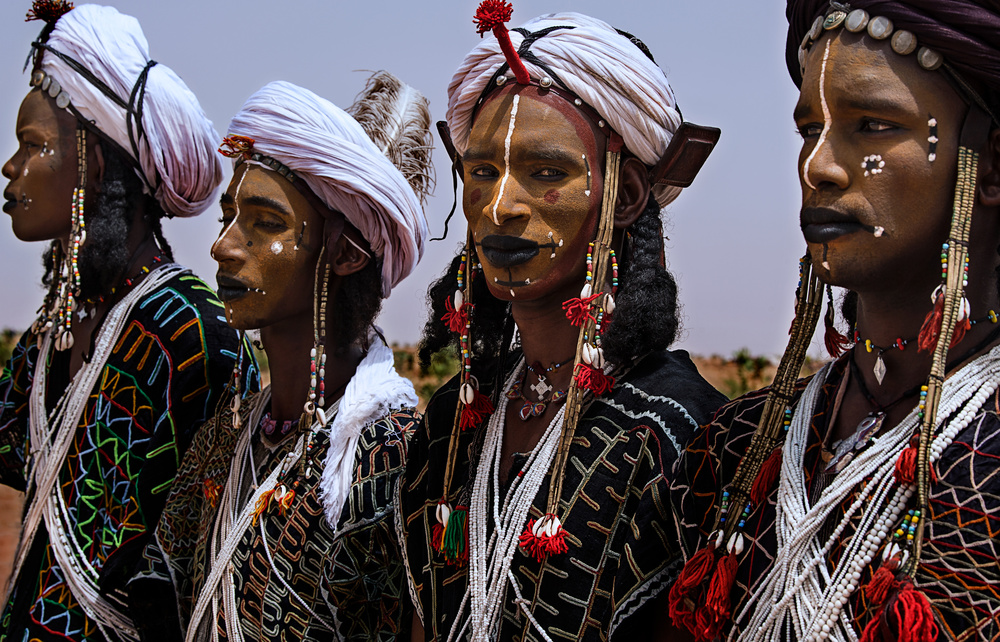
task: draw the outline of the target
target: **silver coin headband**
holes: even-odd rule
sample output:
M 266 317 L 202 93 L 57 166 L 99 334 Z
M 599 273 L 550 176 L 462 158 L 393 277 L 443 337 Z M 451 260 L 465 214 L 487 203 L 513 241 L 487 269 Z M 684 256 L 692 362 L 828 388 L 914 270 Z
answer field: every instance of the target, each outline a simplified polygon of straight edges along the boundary
M 64 90 L 56 79 L 40 70 L 35 70 L 32 74 L 29 83 L 31 87 L 38 87 L 44 92 L 48 93 L 50 97 L 55 99 L 56 105 L 61 109 L 67 108 L 70 104 L 71 100 L 69 94 Z
M 917 37 L 911 32 L 903 29 L 895 30 L 891 19 L 883 16 L 870 17 L 867 11 L 860 9 L 855 9 L 849 12 L 837 9 L 826 16 L 818 16 L 810 29 L 803 38 L 798 54 L 800 73 L 804 74 L 804 65 L 806 53 L 825 31 L 831 30 L 843 25 L 846 30 L 852 33 L 859 33 L 866 31 L 869 36 L 878 41 L 889 39 L 892 50 L 901 55 L 909 55 L 915 51 L 918 64 L 924 69 L 932 71 L 938 69 L 944 62 L 943 56 L 936 51 L 924 46 L 918 46 Z

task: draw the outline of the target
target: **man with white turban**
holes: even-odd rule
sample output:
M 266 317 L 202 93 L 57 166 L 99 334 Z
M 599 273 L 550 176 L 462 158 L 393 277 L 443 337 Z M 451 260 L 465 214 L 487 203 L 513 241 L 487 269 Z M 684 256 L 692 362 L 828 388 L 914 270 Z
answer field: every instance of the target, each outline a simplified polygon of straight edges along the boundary
M 164 595 L 149 606 L 164 618 L 148 622 L 148 638 L 280 640 L 393 640 L 410 623 L 400 549 L 394 533 L 392 495 L 416 421 L 417 397 L 411 383 L 395 372 L 393 353 L 373 323 L 383 298 L 413 270 L 422 253 L 427 233 L 421 202 L 429 182 L 430 137 L 428 104 L 420 94 L 384 71 L 373 77 L 349 114 L 309 91 L 285 82 L 272 82 L 251 96 L 233 119 L 221 151 L 235 160 L 234 177 L 221 199 L 223 228 L 211 251 L 219 264 L 218 281 L 229 324 L 240 330 L 259 329 L 271 372 L 270 386 L 241 402 L 238 394 L 199 433 L 180 470 L 148 557 L 148 595 Z
M 464 179 L 463 204 L 470 231 L 464 251 L 429 292 L 433 311 L 425 329 L 421 359 L 454 344 L 462 356 L 462 372 L 432 397 L 400 483 L 399 522 L 414 605 L 413 640 L 603 640 L 635 633 L 655 639 L 656 606 L 671 570 L 666 563 L 677 544 L 666 495 L 671 467 L 687 439 L 724 399 L 698 373 L 685 352 L 667 350 L 678 329 L 676 283 L 664 267 L 660 212 L 691 181 L 718 137 L 718 131 L 683 123 L 668 81 L 641 41 L 599 20 L 571 12 L 539 17 L 508 33 L 509 3 L 485 0 L 476 15 L 480 33 L 494 31 L 465 58 L 449 85 L 448 125 L 456 168 Z
M 24 334 L 0 378 L 0 481 L 26 492 L 26 513 L 0 625 L 0 637 L 22 640 L 137 640 L 133 602 L 139 598 L 128 584 L 159 516 L 180 460 L 197 427 L 211 416 L 233 370 L 240 336 L 225 325 L 215 293 L 188 270 L 174 263 L 160 223 L 162 216 L 195 216 L 209 205 L 221 178 L 221 164 L 213 150 L 216 133 L 192 93 L 174 72 L 153 60 L 138 21 L 109 7 L 38 0 L 27 18 L 46 22 L 33 50 L 29 93 L 21 104 L 16 127 L 19 148 L 3 166 L 5 212 L 10 215 L 14 234 L 23 241 L 52 241 L 45 254 L 47 294 L 32 328 Z M 256 386 L 256 374 L 248 373 L 244 388 Z

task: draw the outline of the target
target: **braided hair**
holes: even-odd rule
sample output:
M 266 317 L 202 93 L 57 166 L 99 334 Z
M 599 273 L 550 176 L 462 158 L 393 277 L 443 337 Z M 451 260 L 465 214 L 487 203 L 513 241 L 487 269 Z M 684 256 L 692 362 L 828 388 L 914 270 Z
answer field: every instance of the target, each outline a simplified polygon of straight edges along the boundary
M 614 316 L 603 336 L 603 347 L 608 360 L 617 364 L 625 364 L 652 352 L 668 348 L 675 341 L 680 325 L 676 280 L 660 262 L 663 243 L 659 206 L 651 194 L 646 207 L 635 223 L 627 231 L 625 249 L 619 262 L 619 285 Z M 501 352 L 503 330 L 508 304 L 492 296 L 482 272 L 478 270 L 472 283 L 474 308 L 471 313 L 474 362 L 497 359 Z M 418 355 L 421 366 L 427 368 L 433 354 L 450 346 L 458 347 L 458 336 L 449 331 L 441 319 L 446 311 L 445 302 L 455 293 L 461 258 L 460 254 L 454 258 L 445 274 L 429 287 L 428 296 L 431 313 L 425 325 Z

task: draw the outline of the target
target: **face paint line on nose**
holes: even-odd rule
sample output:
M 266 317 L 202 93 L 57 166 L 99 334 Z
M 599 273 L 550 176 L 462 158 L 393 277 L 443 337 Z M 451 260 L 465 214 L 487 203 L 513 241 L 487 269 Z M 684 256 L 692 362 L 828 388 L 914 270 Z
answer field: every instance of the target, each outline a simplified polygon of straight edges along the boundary
M 828 39 L 826 45 L 822 62 L 819 84 L 820 100 L 824 118 L 824 124 L 816 145 L 805 161 L 803 165 L 802 173 L 805 184 L 812 190 L 816 189 L 809 178 L 809 171 L 812 161 L 824 143 L 831 126 L 831 114 L 826 100 L 825 89 L 825 77 L 830 50 L 832 40 Z
M 237 221 L 240 213 L 239 208 L 239 195 L 242 184 L 249 170 L 249 167 L 241 176 L 234 195 L 234 200 L 235 214 L 232 220 L 219 236 L 214 244 L 213 244 L 211 253 L 214 259 L 215 249 L 218 245 L 227 235 Z
M 500 223 L 497 217 L 497 209 L 503 197 L 506 183 L 510 173 L 510 152 L 512 135 L 515 128 L 516 118 L 519 102 L 520 94 L 514 95 L 507 134 L 505 139 L 504 172 L 497 197 L 493 204 L 492 213 L 493 222 L 500 227 Z

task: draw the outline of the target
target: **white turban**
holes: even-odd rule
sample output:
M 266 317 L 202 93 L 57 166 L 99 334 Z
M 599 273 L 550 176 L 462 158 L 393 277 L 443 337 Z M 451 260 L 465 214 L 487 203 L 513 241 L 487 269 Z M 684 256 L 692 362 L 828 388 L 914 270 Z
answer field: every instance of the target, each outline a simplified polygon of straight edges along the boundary
M 228 134 L 248 137 L 254 140 L 253 150 L 277 160 L 292 170 L 326 206 L 341 213 L 367 240 L 376 256 L 383 260 L 382 277 L 383 297 L 388 297 L 391 289 L 410 273 L 421 257 L 428 230 L 419 198 L 401 172 L 372 141 L 353 117 L 330 102 L 305 89 L 287 82 L 277 81 L 267 85 L 250 97 L 230 123 Z
M 529 33 L 555 26 L 574 27 L 555 30 L 532 43 L 529 51 L 556 73 L 565 87 L 595 109 L 623 139 L 627 148 L 648 166 L 654 165 L 663 155 L 674 133 L 682 121 L 673 92 L 662 70 L 631 41 L 605 22 L 579 13 L 567 12 L 541 16 L 522 25 Z M 447 121 L 456 150 L 462 155 L 467 147 L 476 103 L 491 77 L 506 61 L 496 38 L 489 34 L 470 52 L 454 75 L 448 89 Z M 658 185 L 652 189 L 660 206 L 664 207 L 675 199 L 681 190 L 677 187 Z M 522 62 L 535 81 L 550 74 L 522 56 Z M 510 37 L 516 51 L 525 36 L 511 29 Z M 514 82 L 513 73 L 507 71 L 508 81 Z
M 72 106 L 106 136 L 119 145 L 139 166 L 145 185 L 152 186 L 154 196 L 167 214 L 185 217 L 197 215 L 214 202 L 216 189 L 222 178 L 221 161 L 215 151 L 218 135 L 193 94 L 181 79 L 167 66 L 157 63 L 149 69 L 141 104 L 141 123 L 135 115 L 129 128 L 125 109 L 53 52 L 42 49 L 41 70 L 56 81 L 69 98 Z M 59 18 L 46 43 L 52 49 L 76 61 L 111 90 L 121 102 L 128 104 L 137 81 L 150 60 L 147 41 L 137 20 L 110 7 L 83 4 Z M 129 135 L 130 127 L 139 151 L 137 159 Z

